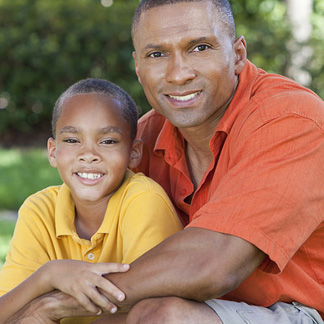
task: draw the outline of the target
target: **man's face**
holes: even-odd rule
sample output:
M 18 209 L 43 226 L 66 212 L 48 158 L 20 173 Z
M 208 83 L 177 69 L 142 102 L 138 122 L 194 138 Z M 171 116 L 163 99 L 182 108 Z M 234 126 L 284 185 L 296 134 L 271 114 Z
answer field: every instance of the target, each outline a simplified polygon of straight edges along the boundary
M 136 72 L 149 102 L 154 109 L 169 119 L 171 123 L 180 128 L 203 126 L 217 123 L 227 106 L 228 102 L 235 90 L 238 80 L 238 75 L 243 68 L 241 64 L 236 63 L 242 58 L 237 53 L 237 48 L 243 46 L 245 55 L 245 43 L 241 40 L 234 42 L 223 23 L 218 12 L 211 2 L 206 1 L 159 6 L 142 13 L 139 24 L 134 36 L 135 53 L 134 53 Z

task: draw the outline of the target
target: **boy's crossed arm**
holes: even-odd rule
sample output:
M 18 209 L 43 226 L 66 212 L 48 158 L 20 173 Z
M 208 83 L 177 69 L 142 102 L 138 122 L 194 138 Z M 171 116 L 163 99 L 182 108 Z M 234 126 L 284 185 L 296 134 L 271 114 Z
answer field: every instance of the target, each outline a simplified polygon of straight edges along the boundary
M 0 302 L 1 324 L 10 323 L 23 323 L 34 318 L 35 323 L 54 323 L 61 318 L 76 315 L 80 316 L 80 306 L 84 308 L 85 315 L 100 315 L 102 311 L 114 312 L 117 310 L 115 305 L 110 302 L 98 289 L 105 291 L 112 295 L 118 300 L 122 301 L 125 297 L 124 293 L 121 291 L 109 281 L 102 276 L 106 274 L 117 272 L 124 272 L 129 269 L 129 265 L 125 264 L 111 263 L 101 263 L 93 264 L 82 261 L 70 260 L 54 260 L 46 263 L 18 286 L 0 298 Z M 54 293 L 48 295 L 43 299 L 38 297 L 55 290 L 59 290 L 67 295 Z M 42 310 L 45 305 L 49 308 L 46 312 L 46 317 L 42 318 Z M 39 312 L 35 312 L 35 307 L 39 308 Z

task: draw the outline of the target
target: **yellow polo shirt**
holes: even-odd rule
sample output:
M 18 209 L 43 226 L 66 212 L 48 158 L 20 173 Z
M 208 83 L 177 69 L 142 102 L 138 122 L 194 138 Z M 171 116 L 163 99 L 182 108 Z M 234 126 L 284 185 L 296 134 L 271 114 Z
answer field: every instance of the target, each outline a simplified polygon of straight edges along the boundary
M 65 184 L 45 189 L 29 197 L 20 208 L 17 223 L 6 262 L 0 272 L 0 296 L 14 288 L 47 261 L 55 259 L 70 259 L 86 261 L 92 263 L 107 262 L 130 263 L 169 236 L 182 229 L 181 224 L 171 203 L 165 192 L 156 182 L 140 173 L 135 174 L 128 170 L 124 182 L 115 194 L 110 198 L 104 219 L 98 231 L 92 236 L 91 241 L 79 238 L 74 227 L 75 207 L 69 188 Z M 66 319 L 63 323 L 89 323 L 95 319 L 87 317 L 82 319 Z

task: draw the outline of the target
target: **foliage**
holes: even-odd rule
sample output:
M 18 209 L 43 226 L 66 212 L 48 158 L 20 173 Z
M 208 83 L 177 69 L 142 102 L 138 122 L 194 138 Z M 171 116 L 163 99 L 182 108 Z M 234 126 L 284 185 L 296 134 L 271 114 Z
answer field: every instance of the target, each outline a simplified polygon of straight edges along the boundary
M 61 184 L 62 182 L 56 169 L 51 167 L 47 159 L 47 152 L 43 149 L 12 149 L 8 150 L 0 148 L 0 210 L 17 210 L 26 198 L 30 195 L 46 187 L 53 185 Z
M 237 35 L 244 35 L 247 42 L 248 57 L 253 63 L 269 72 L 278 73 L 283 74 L 287 60 L 286 40 L 290 37 L 289 27 L 285 18 L 286 11 L 284 2 L 276 0 L 263 0 L 259 1 L 249 0 L 232 1 L 232 7 L 235 18 L 237 31 Z
M 88 77 L 98 77 L 107 78 L 125 88 L 134 98 L 144 113 L 149 108 L 134 71 L 132 55 L 133 48 L 130 35 L 130 26 L 133 13 L 140 0 L 57 0 L 0 0 L 0 143 L 8 135 L 24 133 L 26 138 L 32 134 L 45 132 L 48 137 L 52 106 L 59 94 L 70 85 L 80 79 Z M 248 57 L 258 66 L 270 72 L 285 74 L 286 68 L 289 58 L 287 43 L 291 35 L 286 18 L 285 0 L 231 0 L 237 26 L 237 34 L 242 34 L 246 37 L 248 46 Z M 324 23 L 324 6 L 322 0 L 314 0 L 313 24 L 314 28 L 311 43 L 314 53 L 313 58 L 307 67 L 313 78 L 311 88 L 324 99 L 324 53 L 323 49 L 324 37 L 322 30 Z M 112 3 L 111 7 L 103 7 L 104 3 Z
M 144 100 L 139 98 L 142 92 L 132 68 L 132 53 L 133 49 L 130 34 L 130 27 L 132 14 L 137 3 L 129 0 L 117 1 L 110 7 L 105 7 L 97 0 L 80 0 L 76 1 L 58 0 L 54 1 L 44 0 L 0 0 L 0 104 L 7 109 L 0 109 L 0 134 L 6 131 L 30 132 L 41 125 L 49 129 L 52 107 L 59 94 L 74 82 L 87 77 L 96 77 L 107 78 L 123 87 L 136 97 L 139 104 Z

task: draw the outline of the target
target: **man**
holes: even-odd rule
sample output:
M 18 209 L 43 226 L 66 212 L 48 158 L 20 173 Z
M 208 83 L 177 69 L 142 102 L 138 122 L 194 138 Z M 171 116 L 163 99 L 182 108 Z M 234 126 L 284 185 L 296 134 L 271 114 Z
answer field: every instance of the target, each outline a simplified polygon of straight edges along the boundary
M 109 279 L 126 294 L 126 298 L 122 303 L 110 298 L 122 312 L 128 312 L 127 323 L 270 323 L 323 323 L 324 309 L 324 273 L 323 268 L 324 204 L 324 108 L 323 101 L 310 91 L 283 77 L 267 74 L 246 60 L 246 43 L 242 36 L 235 39 L 234 22 L 228 2 L 215 0 L 180 1 L 172 0 L 143 0 L 135 13 L 132 30 L 135 52 L 136 72 L 153 110 L 139 121 L 139 137 L 143 138 L 145 146 L 144 158 L 139 169 L 159 182 L 170 196 L 186 228 L 169 238 L 135 261 L 128 272 L 107 275 Z M 72 305 L 76 302 L 57 292 L 33 303 L 28 307 L 42 313 L 52 305 Z M 110 317 L 96 323 L 116 323 L 120 318 Z

